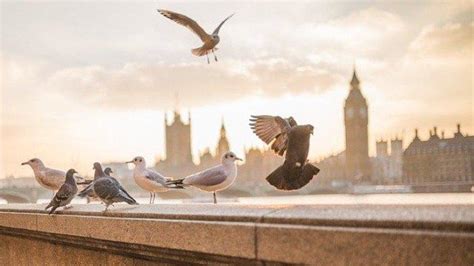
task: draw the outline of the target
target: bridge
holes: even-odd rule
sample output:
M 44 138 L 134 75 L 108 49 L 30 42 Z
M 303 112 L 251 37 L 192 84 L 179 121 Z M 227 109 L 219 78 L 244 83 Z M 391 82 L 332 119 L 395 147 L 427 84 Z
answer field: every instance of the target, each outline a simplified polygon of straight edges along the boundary
M 0 199 L 4 199 L 9 203 L 36 203 L 38 199 L 42 197 L 47 198 L 52 196 L 52 192 L 40 187 L 18 188 L 13 188 L 0 188 Z

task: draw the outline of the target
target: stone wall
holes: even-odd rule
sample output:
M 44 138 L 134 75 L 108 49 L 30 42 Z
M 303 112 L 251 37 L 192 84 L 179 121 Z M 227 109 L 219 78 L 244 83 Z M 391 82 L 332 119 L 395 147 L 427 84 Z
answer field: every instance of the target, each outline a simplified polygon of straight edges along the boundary
M 156 263 L 272 264 L 276 263 L 335 265 L 378 265 L 382 264 L 399 265 L 432 265 L 436 264 L 455 265 L 474 265 L 474 205 L 424 206 L 358 205 L 291 205 L 189 204 L 171 205 L 142 205 L 135 207 L 119 204 L 107 213 L 101 213 L 103 207 L 98 205 L 78 205 L 50 217 L 43 211 L 44 205 L 0 205 L 0 259 L 3 265 L 20 265 L 43 264 L 124 265 Z

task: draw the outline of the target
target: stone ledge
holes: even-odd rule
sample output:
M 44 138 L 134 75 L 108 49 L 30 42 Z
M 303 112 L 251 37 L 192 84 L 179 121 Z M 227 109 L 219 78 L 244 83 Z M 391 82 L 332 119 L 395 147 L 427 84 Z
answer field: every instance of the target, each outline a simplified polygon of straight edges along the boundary
M 166 204 L 133 206 L 118 205 L 105 214 L 101 205 L 77 205 L 56 215 L 47 216 L 43 205 L 0 205 L 0 230 L 24 237 L 47 236 L 48 241 L 60 240 L 65 237 L 74 239 L 75 245 L 91 246 L 94 241 L 105 241 L 99 246 L 107 250 L 118 250 L 106 246 L 114 247 L 119 243 L 166 250 L 192 258 L 202 254 L 255 261 L 292 263 L 339 262 L 361 262 L 367 259 L 376 262 L 396 262 L 400 260 L 430 264 L 436 260 L 456 264 L 473 264 L 474 236 L 474 205 L 412 205 L 398 206 L 382 205 L 274 205 L 210 204 Z

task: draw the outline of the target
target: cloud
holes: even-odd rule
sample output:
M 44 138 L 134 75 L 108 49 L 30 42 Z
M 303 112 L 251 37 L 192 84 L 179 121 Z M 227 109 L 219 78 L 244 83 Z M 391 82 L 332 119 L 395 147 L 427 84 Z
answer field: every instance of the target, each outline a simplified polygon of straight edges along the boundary
M 286 60 L 277 58 L 264 60 L 251 61 L 233 61 L 208 65 L 199 63 L 193 64 L 179 64 L 171 65 L 163 63 L 151 64 L 129 63 L 120 68 L 114 69 L 97 66 L 64 69 L 56 72 L 48 78 L 45 87 L 61 93 L 70 98 L 88 105 L 113 108 L 156 109 L 167 109 L 173 107 L 175 94 L 179 93 L 183 99 L 182 104 L 190 107 L 205 104 L 215 104 L 224 101 L 231 101 L 241 98 L 254 95 L 263 95 L 273 97 L 292 93 L 296 94 L 305 92 L 318 93 L 330 89 L 342 79 L 338 75 L 309 65 L 299 66 Z
M 450 62 L 455 61 L 463 61 L 467 60 L 472 62 L 472 51 L 474 35 L 474 22 L 468 23 L 448 23 L 439 27 L 432 25 L 425 27 L 409 46 L 409 55 L 418 60 L 430 60 Z

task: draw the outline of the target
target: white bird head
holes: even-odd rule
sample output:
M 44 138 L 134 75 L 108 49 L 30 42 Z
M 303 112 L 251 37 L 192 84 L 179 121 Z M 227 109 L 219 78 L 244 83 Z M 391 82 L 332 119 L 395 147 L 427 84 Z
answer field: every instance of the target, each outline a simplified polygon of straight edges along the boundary
M 226 152 L 222 157 L 222 163 L 224 164 L 229 163 L 233 163 L 238 160 L 238 161 L 242 161 L 242 159 L 236 156 L 235 153 L 231 152 Z
M 146 166 L 146 163 L 144 157 L 140 156 L 136 156 L 132 161 L 125 162 L 128 163 L 132 163 L 136 166 Z
M 41 167 L 45 167 L 44 166 L 43 162 L 39 159 L 38 158 L 34 158 L 20 164 L 23 165 L 30 165 L 33 169 Z

